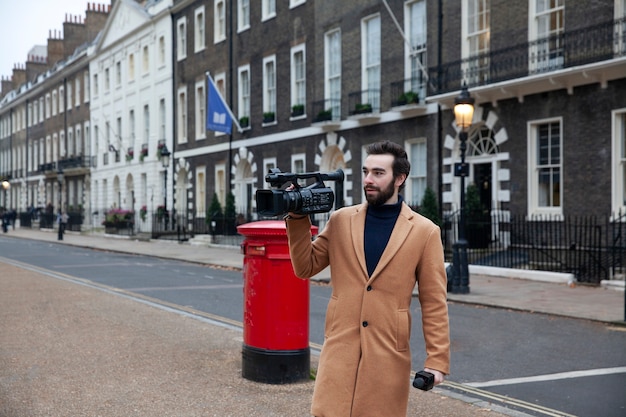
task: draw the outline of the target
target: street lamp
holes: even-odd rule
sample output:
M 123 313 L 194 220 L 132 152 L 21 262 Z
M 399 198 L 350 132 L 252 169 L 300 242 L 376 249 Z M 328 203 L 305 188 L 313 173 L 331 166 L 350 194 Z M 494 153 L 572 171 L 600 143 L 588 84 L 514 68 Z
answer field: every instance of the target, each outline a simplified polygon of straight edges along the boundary
M 5 179 L 1 181 L 1 186 L 3 191 L 3 195 L 4 201 L 3 200 L 4 208 L 4 212 L 0 206 L 0 220 L 2 224 L 2 229 L 4 233 L 7 233 L 8 229 L 9 216 L 8 212 L 7 201 L 7 191 L 10 187 L 10 182 Z
M 63 235 L 64 231 L 63 229 L 64 223 L 63 225 L 62 202 L 62 188 L 64 180 L 64 174 L 63 169 L 59 167 L 57 171 L 58 189 L 59 194 L 58 199 L 59 204 L 58 207 L 58 240 L 63 240 Z
M 455 100 L 454 112 L 456 124 L 460 129 L 459 133 L 461 162 L 454 165 L 454 175 L 460 178 L 460 220 L 458 226 L 458 240 L 453 246 L 452 285 L 452 293 L 466 294 L 470 292 L 469 285 L 469 272 L 467 252 L 468 244 L 466 237 L 465 187 L 465 179 L 469 174 L 469 167 L 465 161 L 465 156 L 467 145 L 468 134 L 467 132 L 472 122 L 474 110 L 474 98 L 471 97 L 465 84 L 464 84 L 460 94 Z
M 162 165 L 164 169 L 164 206 L 163 204 L 164 209 L 165 223 L 167 228 L 167 217 L 168 219 L 167 212 L 167 178 L 168 170 L 170 162 L 170 156 L 171 154 L 166 145 L 164 144 L 160 151 L 161 161 Z

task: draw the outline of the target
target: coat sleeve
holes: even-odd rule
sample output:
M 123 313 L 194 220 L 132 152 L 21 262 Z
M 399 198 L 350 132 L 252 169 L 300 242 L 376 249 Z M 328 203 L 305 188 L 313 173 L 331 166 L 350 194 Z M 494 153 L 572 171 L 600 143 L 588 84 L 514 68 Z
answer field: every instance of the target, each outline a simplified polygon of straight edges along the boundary
M 444 253 L 438 227 L 434 227 L 428 237 L 417 273 L 419 299 L 422 313 L 422 326 L 424 337 L 427 357 L 425 363 L 425 367 L 435 369 L 446 374 L 450 374 L 450 347 L 449 324 L 447 301 L 447 281 L 444 264 Z
M 329 265 L 328 246 L 327 232 L 328 232 L 330 221 L 327 224 L 323 232 L 313 242 L 311 232 L 311 224 L 308 216 L 302 219 L 292 219 L 286 218 L 286 225 L 291 261 L 295 275 L 300 278 L 309 278 L 320 272 Z

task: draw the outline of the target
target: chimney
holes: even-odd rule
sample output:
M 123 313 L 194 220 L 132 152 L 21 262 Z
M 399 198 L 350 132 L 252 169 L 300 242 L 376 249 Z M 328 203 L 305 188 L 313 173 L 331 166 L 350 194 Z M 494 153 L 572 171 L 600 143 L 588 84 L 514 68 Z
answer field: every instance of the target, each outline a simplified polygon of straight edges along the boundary
M 49 35 L 47 43 L 48 68 L 52 68 L 56 63 L 64 59 L 63 40 L 60 36 L 60 32 L 56 30 L 53 31 L 49 31 Z

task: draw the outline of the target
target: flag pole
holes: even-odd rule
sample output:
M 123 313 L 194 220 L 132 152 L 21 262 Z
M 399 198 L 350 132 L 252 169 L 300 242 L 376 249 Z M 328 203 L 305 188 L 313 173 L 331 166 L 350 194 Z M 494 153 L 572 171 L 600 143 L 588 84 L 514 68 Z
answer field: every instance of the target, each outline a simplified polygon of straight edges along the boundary
M 226 102 L 222 96 L 221 93 L 215 84 L 215 83 L 209 71 L 206 71 L 205 74 L 206 75 L 208 79 L 212 84 L 226 108 L 232 120 L 235 124 L 239 133 L 240 133 L 244 132 L 240 125 L 238 120 L 234 115 L 230 107 Z

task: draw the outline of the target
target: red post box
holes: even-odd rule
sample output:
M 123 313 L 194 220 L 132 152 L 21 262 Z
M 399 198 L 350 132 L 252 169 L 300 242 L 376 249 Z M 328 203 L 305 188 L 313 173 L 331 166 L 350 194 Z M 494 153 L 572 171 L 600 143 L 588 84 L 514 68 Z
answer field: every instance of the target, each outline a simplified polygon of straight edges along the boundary
M 291 264 L 285 221 L 260 221 L 248 223 L 238 226 L 238 232 L 245 237 L 242 246 L 244 257 L 244 296 L 242 368 L 242 376 L 247 379 L 265 383 L 277 384 L 295 382 L 308 379 L 310 375 L 309 320 L 309 281 L 296 278 Z M 312 235 L 317 234 L 318 227 L 312 225 Z

